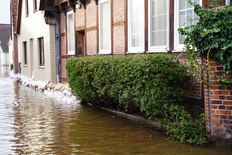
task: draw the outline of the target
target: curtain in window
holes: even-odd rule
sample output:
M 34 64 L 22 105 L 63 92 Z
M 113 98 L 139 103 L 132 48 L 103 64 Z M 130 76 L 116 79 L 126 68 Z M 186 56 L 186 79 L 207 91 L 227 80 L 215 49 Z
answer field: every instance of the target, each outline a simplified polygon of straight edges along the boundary
M 67 15 L 67 19 L 68 33 L 68 53 L 70 54 L 74 54 L 74 17 L 73 13 L 71 13 Z
M 168 9 L 167 11 L 168 0 L 151 0 L 151 18 L 150 16 L 151 24 L 151 42 L 151 46 L 166 46 L 167 44 L 167 32 L 168 32 L 167 28 L 168 28 L 167 24 Z
M 110 49 L 110 9 L 109 11 L 110 7 L 109 2 L 110 1 L 102 3 L 100 5 L 100 49 Z
M 144 12 L 143 5 L 143 1 L 141 0 L 131 0 L 131 47 L 139 47 L 143 46 L 143 30 L 144 32 L 143 25 L 143 14 L 144 16 L 143 10 Z

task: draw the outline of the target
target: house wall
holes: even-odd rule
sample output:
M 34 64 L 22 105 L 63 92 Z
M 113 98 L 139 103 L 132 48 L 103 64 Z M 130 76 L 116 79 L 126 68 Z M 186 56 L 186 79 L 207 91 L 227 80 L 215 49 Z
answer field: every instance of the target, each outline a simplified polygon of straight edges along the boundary
M 114 55 L 116 55 L 121 54 L 119 55 L 125 54 L 126 51 L 125 50 L 126 30 L 125 32 L 126 24 L 126 18 L 125 20 L 126 11 L 125 13 L 126 9 L 125 10 L 126 3 L 125 5 L 126 1 L 124 0 L 114 0 L 112 6 L 113 4 L 113 11 L 112 9 L 113 15 L 112 14 L 113 18 L 113 38 L 112 36 L 113 42 L 113 49 L 112 51 Z
M 98 7 L 95 2 L 96 1 L 90 0 L 92 1 L 88 1 L 86 5 L 86 50 L 87 56 L 93 55 L 98 53 L 98 20 L 97 21 L 98 13 Z
M 213 85 L 209 86 L 204 86 L 204 100 L 205 106 L 206 122 L 206 126 L 207 130 L 212 137 L 223 142 L 227 142 L 232 143 L 232 85 L 223 86 L 223 85 L 218 82 L 215 78 L 216 77 L 209 76 L 208 72 L 204 69 L 204 79 L 205 81 L 209 81 Z M 221 75 L 223 72 L 223 67 L 219 65 L 214 61 L 210 60 L 209 62 L 210 66 L 210 70 L 213 74 L 217 75 Z M 204 65 L 206 64 L 204 59 Z
M 60 35 L 61 41 L 60 45 L 61 55 L 60 76 L 60 81 L 64 83 L 66 83 L 66 77 L 67 79 L 65 65 L 66 64 L 67 54 L 67 38 L 66 21 L 66 14 L 65 10 L 61 10 L 63 11 L 60 14 Z
M 55 26 L 53 25 L 47 25 L 44 20 L 44 12 L 38 11 L 39 10 L 33 11 L 33 1 L 28 1 L 29 10 L 29 14 L 27 17 L 25 10 L 26 10 L 25 5 L 25 0 L 23 0 L 22 7 L 21 22 L 21 26 L 19 38 L 20 53 L 21 61 L 22 74 L 29 77 L 32 77 L 32 72 L 34 72 L 34 79 L 44 81 L 49 81 L 56 82 L 56 75 L 55 68 L 52 68 L 51 64 L 54 63 L 55 59 Z M 45 38 L 44 39 L 44 54 L 45 64 L 44 66 L 40 66 L 39 61 L 39 55 L 38 38 L 40 38 L 41 37 Z M 24 65 L 24 57 L 23 42 L 27 41 L 27 59 L 28 63 Z
M 13 64 L 13 44 L 12 40 L 9 40 L 8 46 L 9 52 L 9 61 L 8 59 L 9 63 L 9 64 Z

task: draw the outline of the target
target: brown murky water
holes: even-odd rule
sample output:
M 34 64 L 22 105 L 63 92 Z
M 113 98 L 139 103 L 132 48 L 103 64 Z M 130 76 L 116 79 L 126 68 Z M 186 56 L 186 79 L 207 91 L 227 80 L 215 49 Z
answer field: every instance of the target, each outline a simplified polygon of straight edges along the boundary
M 31 88 L 26 87 L 14 82 L 14 80 L 7 77 L 9 74 L 1 71 L 0 74 L 0 155 L 16 154 L 49 155 L 72 155 L 76 154 L 91 155 L 164 155 L 232 155 L 232 149 L 220 146 L 211 145 L 201 146 L 196 146 L 179 144 L 172 140 L 164 140 L 168 137 L 163 133 L 143 124 L 139 124 L 117 116 L 109 112 L 100 109 L 85 105 L 77 104 L 78 105 L 58 103 L 44 96 L 44 94 Z

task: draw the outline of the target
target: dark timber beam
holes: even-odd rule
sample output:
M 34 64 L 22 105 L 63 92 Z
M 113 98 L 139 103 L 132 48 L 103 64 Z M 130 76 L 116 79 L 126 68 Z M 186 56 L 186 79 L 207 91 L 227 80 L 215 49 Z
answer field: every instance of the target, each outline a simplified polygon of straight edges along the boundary
M 55 8 L 57 7 L 51 6 L 45 6 L 44 10 L 46 11 L 55 12 L 59 12 L 59 9 Z

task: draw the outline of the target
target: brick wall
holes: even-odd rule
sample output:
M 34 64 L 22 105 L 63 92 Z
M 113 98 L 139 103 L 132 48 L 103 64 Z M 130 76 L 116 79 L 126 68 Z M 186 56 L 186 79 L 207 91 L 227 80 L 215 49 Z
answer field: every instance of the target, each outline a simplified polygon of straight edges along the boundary
M 66 24 L 66 13 L 64 12 L 63 11 L 60 15 L 60 35 L 61 41 L 60 45 L 61 57 L 60 76 L 61 82 L 65 82 L 67 77 L 66 74 L 65 64 L 66 64 L 67 47 L 67 39 Z
M 113 50 L 113 54 L 125 54 L 125 34 L 125 18 L 125 11 L 124 7 L 125 5 L 125 1 L 123 0 L 114 0 L 113 3 Z
M 97 7 L 98 7 L 95 2 L 96 1 L 89 1 L 86 6 L 86 35 L 87 39 L 86 44 L 86 51 L 87 55 L 90 55 L 97 54 L 98 49 L 97 43 L 98 45 L 97 30 L 97 11 L 98 11 Z
M 202 78 L 201 75 L 196 76 L 198 77 L 192 76 L 191 77 L 191 81 L 193 85 L 189 86 L 189 93 L 188 97 L 196 99 L 199 99 L 197 100 L 192 101 L 194 102 L 202 102 L 198 100 L 201 100 L 203 97 L 202 93 L 203 89 L 203 85 L 197 80 Z M 184 57 L 180 59 L 179 62 L 184 65 L 188 66 L 189 64 L 187 60 Z M 197 59 L 198 63 L 201 64 L 203 63 L 201 59 Z M 198 105 L 203 105 L 203 103 L 199 103 Z
M 84 27 L 85 25 L 85 10 L 82 5 L 82 9 L 76 9 L 75 18 L 76 18 L 75 20 L 76 24 L 75 22 L 75 27 Z
M 204 86 L 204 100 L 205 106 L 206 122 L 206 126 L 207 130 L 213 138 L 217 137 L 219 141 L 227 142 L 232 143 L 232 85 L 227 86 L 223 86 L 213 77 L 205 76 L 203 80 L 208 81 L 210 80 L 211 86 Z M 209 62 L 210 66 L 210 70 L 216 75 L 221 75 L 223 71 L 223 67 L 219 65 L 215 62 L 211 60 Z M 207 71 L 205 69 L 203 74 L 207 75 Z M 205 65 L 205 60 L 204 63 Z

